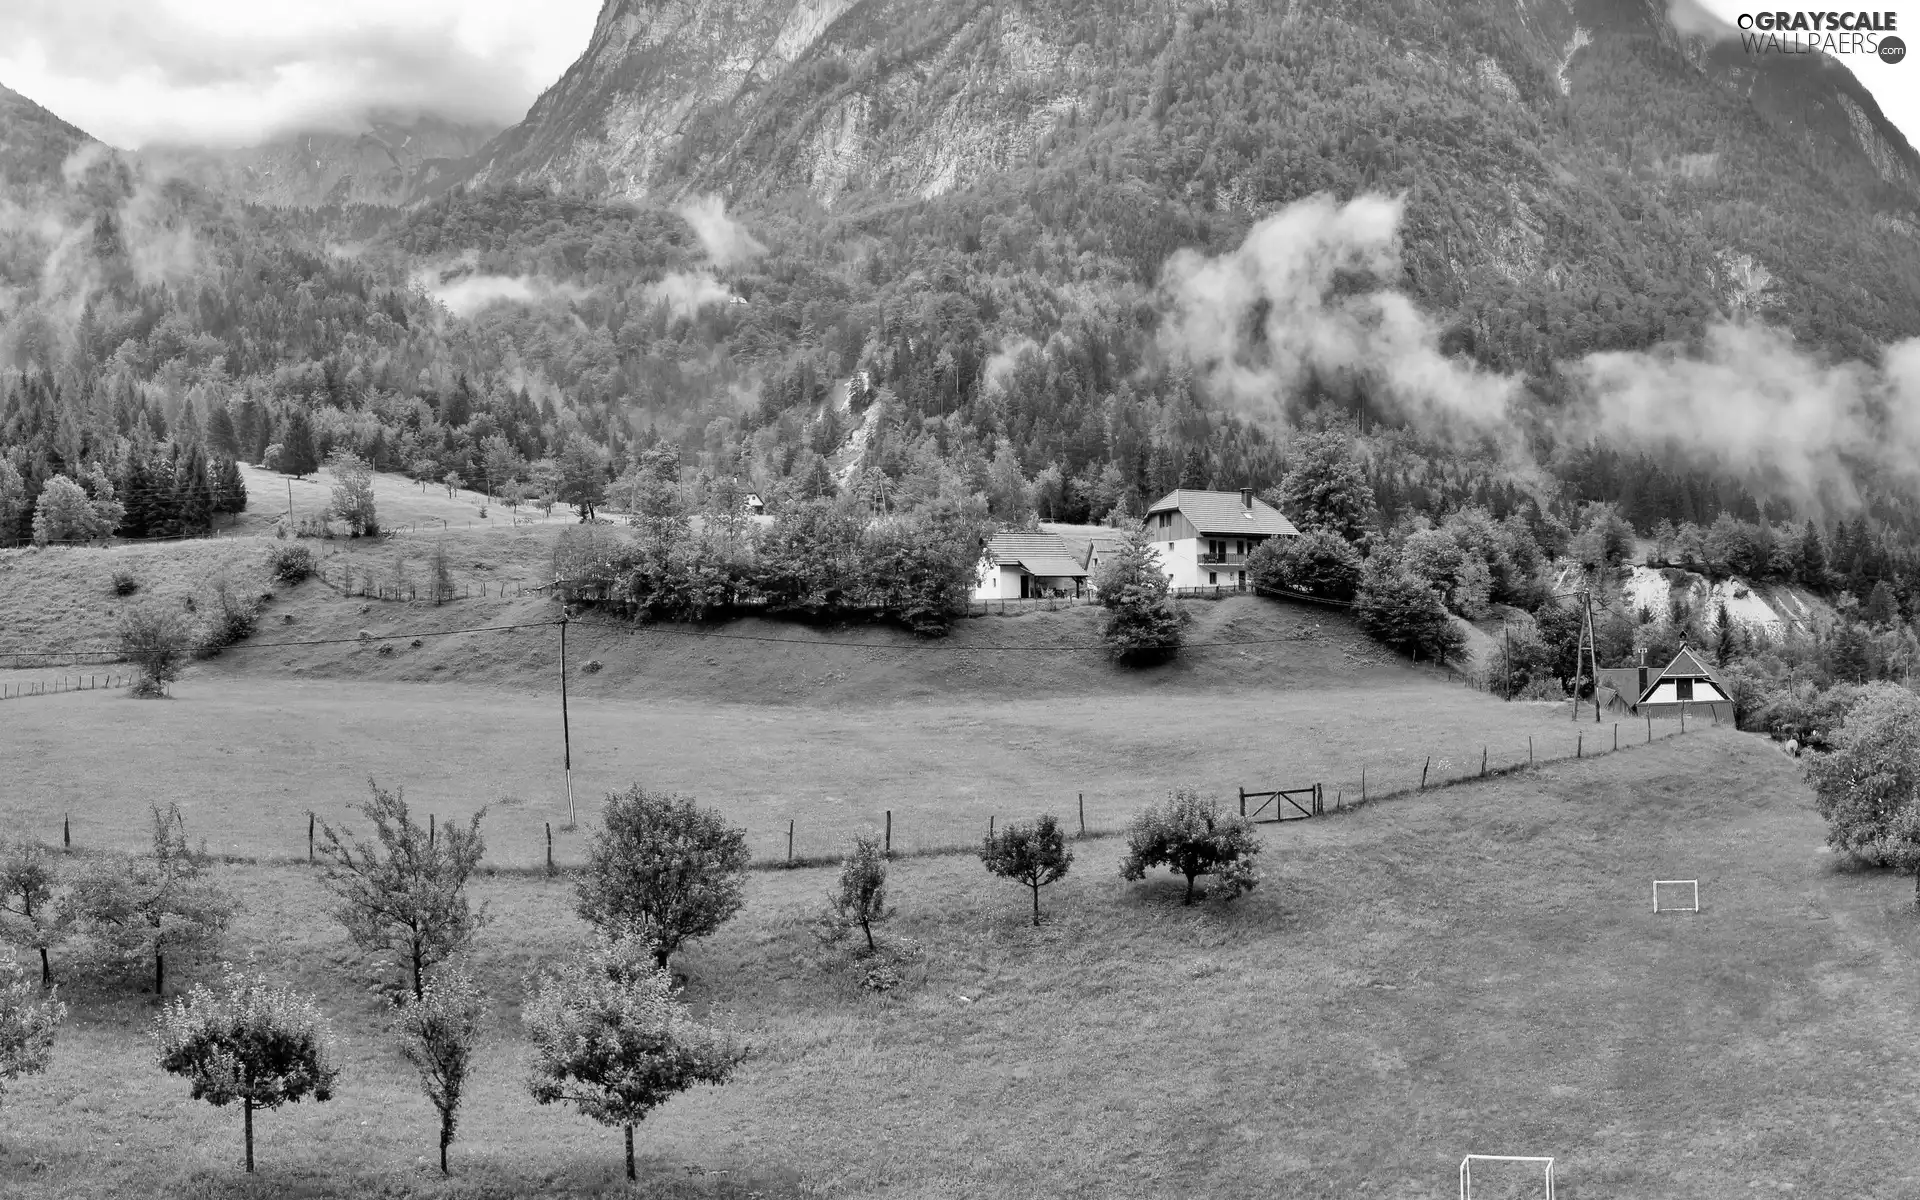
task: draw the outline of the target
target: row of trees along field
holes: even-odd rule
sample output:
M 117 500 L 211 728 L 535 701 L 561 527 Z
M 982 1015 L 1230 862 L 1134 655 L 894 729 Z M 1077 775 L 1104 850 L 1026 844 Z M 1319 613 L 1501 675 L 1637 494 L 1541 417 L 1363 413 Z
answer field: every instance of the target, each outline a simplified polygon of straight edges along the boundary
M 749 861 L 745 832 L 689 799 L 635 788 L 609 796 L 576 886 L 577 912 L 592 930 L 587 946 L 534 980 L 521 1015 L 533 1055 L 528 1088 L 538 1104 L 563 1103 L 624 1133 L 626 1177 L 635 1179 L 634 1130 L 654 1108 L 691 1086 L 725 1084 L 752 1049 L 736 1032 L 695 1022 L 668 972 L 671 956 L 691 941 L 714 933 L 742 909 Z M 323 824 L 319 849 L 322 879 L 351 942 L 370 957 L 393 1006 L 389 1034 L 439 1116 L 439 1162 L 443 1174 L 491 1001 L 466 965 L 490 914 L 468 896 L 468 885 L 485 852 L 482 808 L 464 825 L 419 825 L 400 794 L 370 782 L 371 797 L 356 807 L 373 836 Z M 0 964 L 0 1083 L 47 1069 L 66 1006 L 54 993 L 54 955 L 66 970 L 152 968 L 153 994 L 165 999 L 165 965 L 214 950 L 238 906 L 209 873 L 205 852 L 190 850 L 178 806 L 154 807 L 152 855 L 101 855 L 72 867 L 31 841 L 0 843 L 0 934 L 12 948 L 39 956 L 40 988 L 33 988 L 12 957 Z M 154 1028 L 157 1066 L 190 1082 L 194 1098 L 241 1108 L 246 1170 L 254 1170 L 254 1114 L 297 1102 L 330 1100 L 343 1072 L 315 1001 L 224 963 L 217 984 L 198 983 L 162 1009 Z M 1215 877 L 1211 896 L 1227 902 L 1257 885 L 1260 845 L 1246 819 L 1186 790 L 1141 812 L 1129 826 L 1121 875 L 1132 881 L 1161 866 L 1185 880 L 1184 904 L 1196 900 L 1196 879 Z M 864 938 L 843 956 L 866 991 L 900 988 L 922 957 L 917 943 L 877 939 L 874 928 L 890 919 L 889 860 L 875 837 L 855 837 L 813 930 L 823 945 L 840 950 L 856 928 Z M 991 831 L 978 852 L 986 870 L 1030 890 L 1034 925 L 1042 923 L 1041 889 L 1067 876 L 1075 854 L 1054 816 Z

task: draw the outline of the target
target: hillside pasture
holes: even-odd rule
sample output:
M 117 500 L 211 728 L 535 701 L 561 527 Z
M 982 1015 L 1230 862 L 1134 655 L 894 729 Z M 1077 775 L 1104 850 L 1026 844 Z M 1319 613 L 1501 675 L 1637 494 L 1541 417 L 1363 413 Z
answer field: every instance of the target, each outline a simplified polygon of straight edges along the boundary
M 384 529 L 419 531 L 457 530 L 498 531 L 526 527 L 575 523 L 578 519 L 569 506 L 556 505 L 549 516 L 527 503 L 514 512 L 496 499 L 491 505 L 477 487 L 461 487 L 451 497 L 443 483 L 418 483 L 403 474 L 380 472 L 373 476 L 375 509 Z M 314 474 L 300 479 L 241 463 L 241 471 L 249 493 L 249 508 L 235 519 L 235 530 L 254 534 L 267 533 L 290 512 L 295 519 L 324 516 L 329 511 L 335 479 L 324 465 Z
M 1531 737 L 1538 757 L 1571 757 L 1593 727 L 1569 722 L 1567 706 L 1501 703 L 1481 693 L 1417 677 L 1395 685 L 1106 695 L 1080 703 L 1010 698 L 846 708 L 731 704 L 657 697 L 575 693 L 569 703 L 575 806 L 590 818 L 606 792 L 636 784 L 690 794 L 745 826 L 758 857 L 784 858 L 790 820 L 799 856 L 835 853 L 848 835 L 893 815 L 894 847 L 907 850 L 976 841 L 989 823 L 1049 811 L 1075 823 L 1082 794 L 1090 828 L 1115 830 L 1148 802 L 1184 786 L 1234 799 L 1238 790 L 1325 784 L 1327 806 L 1356 795 L 1363 765 L 1371 793 L 1416 786 L 1430 756 L 1432 785 L 1478 772 L 1483 744 L 1492 769 L 1525 762 Z M 488 861 L 504 866 L 537 866 L 545 855 L 545 826 L 567 821 L 558 680 L 542 691 L 294 677 L 200 669 L 174 684 L 172 700 L 138 701 L 114 691 L 82 691 L 6 702 L 0 769 L 13 784 L 0 799 L 0 823 L 50 834 L 68 813 L 83 844 L 137 849 L 145 842 L 148 804 L 179 802 L 192 832 L 217 853 L 254 859 L 306 855 L 307 812 L 337 822 L 364 796 L 369 775 L 447 821 L 489 804 Z M 557 629 L 494 634 L 463 652 L 482 655 L 501 643 L 552 645 Z M 559 861 L 577 861 L 580 836 L 556 832 Z
M 647 1195 L 729 1195 L 685 1166 L 722 1169 L 766 1197 L 1286 1196 L 1450 1199 L 1462 1153 L 1554 1154 L 1561 1200 L 1631 1196 L 1914 1195 L 1920 1184 L 1908 1134 L 1916 1068 L 1910 997 L 1920 985 L 1920 935 L 1901 881 L 1836 868 L 1791 760 L 1748 736 L 1711 731 L 1647 749 L 1413 797 L 1268 833 L 1264 884 L 1228 909 L 1180 907 L 1175 880 L 1119 881 L 1117 840 L 1082 842 L 1073 873 L 1044 896 L 1050 922 L 1031 930 L 1021 889 L 987 877 L 970 857 L 906 859 L 893 867 L 901 916 L 890 932 L 927 948 L 924 982 L 890 998 L 863 997 L 823 961 L 803 926 L 829 884 L 830 870 L 754 873 L 742 916 L 675 959 L 697 1011 L 735 1024 L 759 1049 L 735 1083 L 675 1098 L 637 1131 Z M 588 1196 L 619 1190 L 620 1135 L 526 1096 L 518 1008 L 523 974 L 581 935 L 565 880 L 496 875 L 476 885 L 495 913 L 475 963 L 496 1007 L 446 1184 L 431 1171 L 433 1114 L 381 1034 L 382 1015 L 308 870 L 293 865 L 215 868 L 248 904 L 229 953 L 318 995 L 344 1047 L 348 1078 L 335 1101 L 260 1116 L 258 1179 L 240 1177 L 238 1116 L 194 1102 L 147 1059 L 151 999 L 79 983 L 52 1070 L 11 1090 L 0 1152 L 0 1191 L 29 1200 L 104 1196 Z M 1649 881 L 1701 877 L 1700 914 L 1650 913 Z

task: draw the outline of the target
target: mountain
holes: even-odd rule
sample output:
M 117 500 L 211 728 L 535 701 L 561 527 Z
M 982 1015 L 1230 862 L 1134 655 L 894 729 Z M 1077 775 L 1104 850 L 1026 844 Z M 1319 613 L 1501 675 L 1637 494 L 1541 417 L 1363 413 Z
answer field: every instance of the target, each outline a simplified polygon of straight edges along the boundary
M 499 130 L 495 127 L 473 126 L 426 114 L 415 117 L 374 117 L 361 133 L 311 132 L 287 136 L 258 146 L 229 150 L 164 145 L 141 150 L 139 161 L 160 173 L 182 176 L 204 187 L 252 203 L 289 208 L 314 208 L 332 205 L 403 205 L 428 194 Z
M 107 148 L 85 133 L 20 94 L 0 84 L 0 195 L 24 207 L 36 199 L 60 192 L 69 181 L 76 155 L 85 150 L 90 157 L 105 152 Z

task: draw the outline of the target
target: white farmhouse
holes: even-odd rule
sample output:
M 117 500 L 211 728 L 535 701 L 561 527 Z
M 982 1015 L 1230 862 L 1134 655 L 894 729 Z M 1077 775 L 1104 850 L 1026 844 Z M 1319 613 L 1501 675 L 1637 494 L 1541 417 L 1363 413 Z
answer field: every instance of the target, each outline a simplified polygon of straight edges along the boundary
M 1065 541 L 1056 534 L 1041 532 L 1002 532 L 991 538 L 972 597 L 977 600 L 1045 597 L 1051 595 L 1076 596 L 1084 593 L 1088 572 Z
M 1268 538 L 1298 536 L 1299 530 L 1276 509 L 1255 497 L 1250 487 L 1235 492 L 1178 489 L 1151 506 L 1146 517 L 1146 528 L 1165 574 L 1174 588 L 1229 587 L 1247 587 L 1246 559 L 1253 549 Z

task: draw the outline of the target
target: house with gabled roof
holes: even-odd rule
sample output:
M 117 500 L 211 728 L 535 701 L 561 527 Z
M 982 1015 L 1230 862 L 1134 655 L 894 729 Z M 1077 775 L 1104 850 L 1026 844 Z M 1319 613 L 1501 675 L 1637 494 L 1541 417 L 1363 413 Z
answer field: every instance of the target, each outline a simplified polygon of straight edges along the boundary
M 1731 722 L 1735 717 L 1735 705 L 1724 683 L 1684 642 L 1673 660 L 1662 670 L 1647 665 L 1643 651 L 1641 663 L 1636 667 L 1600 669 L 1597 684 L 1613 693 L 1606 706 L 1636 716 L 1672 717 L 1683 713 L 1710 716 Z
M 1176 489 L 1151 506 L 1146 516 L 1146 530 L 1165 574 L 1174 588 L 1232 587 L 1243 588 L 1248 585 L 1247 558 L 1259 544 L 1273 537 L 1298 537 L 1299 531 L 1280 511 L 1254 496 L 1251 487 L 1234 492 Z
M 973 596 L 975 600 L 1078 596 L 1085 594 L 1089 571 L 1081 560 L 1059 535 L 1045 532 L 1007 531 L 994 535 L 985 552 Z

